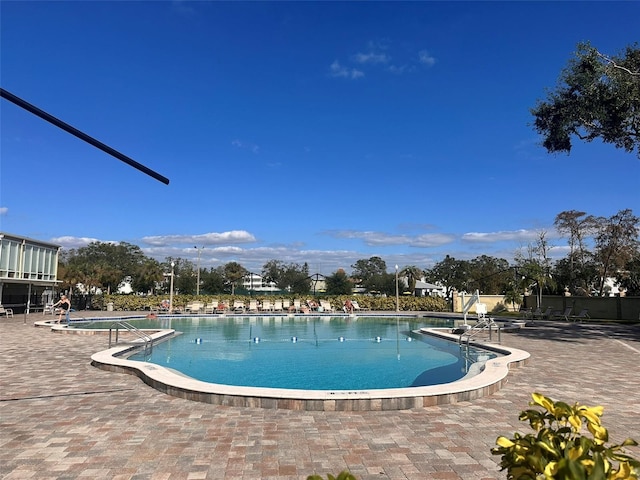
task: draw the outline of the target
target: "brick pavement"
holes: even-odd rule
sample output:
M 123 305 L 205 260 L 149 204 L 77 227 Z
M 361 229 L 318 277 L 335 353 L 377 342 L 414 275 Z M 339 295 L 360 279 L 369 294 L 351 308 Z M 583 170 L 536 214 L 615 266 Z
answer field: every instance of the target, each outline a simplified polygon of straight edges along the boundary
M 640 326 L 584 325 L 539 322 L 516 333 L 503 334 L 503 344 L 529 351 L 533 356 L 527 365 L 511 371 L 508 384 L 496 394 L 474 401 L 412 410 L 375 412 L 312 412 L 217 406 L 172 397 L 158 392 L 131 375 L 103 371 L 89 365 L 91 354 L 106 347 L 106 337 L 54 333 L 47 328 L 34 328 L 33 322 L 42 319 L 42 314 L 0 320 L 0 477 L 4 479 L 126 479 L 137 480 L 218 479 L 302 479 L 315 472 L 324 476 L 348 469 L 359 479 L 506 479 L 496 466 L 499 459 L 489 453 L 498 435 L 529 431 L 517 416 L 526 407 L 533 390 L 561 400 L 605 406 L 603 421 L 615 442 L 632 435 L 640 441 Z M 640 449 L 629 450 L 640 458 Z

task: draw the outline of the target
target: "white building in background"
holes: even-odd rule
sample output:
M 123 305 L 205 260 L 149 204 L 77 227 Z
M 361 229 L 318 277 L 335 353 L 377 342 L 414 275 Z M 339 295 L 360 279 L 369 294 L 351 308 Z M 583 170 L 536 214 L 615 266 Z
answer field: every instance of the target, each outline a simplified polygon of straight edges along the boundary
M 12 234 L 0 232 L 0 304 L 13 309 L 17 313 L 28 312 L 35 309 L 41 309 L 54 298 L 54 291 L 59 283 L 57 279 L 59 250 L 62 246 Z
M 262 276 L 254 273 L 251 273 L 243 278 L 242 287 L 247 290 L 255 292 L 265 293 L 274 292 L 278 290 L 274 282 L 265 282 Z
M 417 280 L 415 287 L 415 296 L 421 297 L 426 296 L 432 296 L 445 297 L 446 288 L 442 286 L 433 284 L 421 280 Z
M 249 291 L 266 294 L 274 293 L 280 291 L 274 282 L 266 282 L 260 274 L 251 273 L 243 278 L 242 287 L 243 288 Z M 326 284 L 324 276 L 320 274 L 315 274 L 311 276 L 311 294 L 324 293 L 326 289 Z

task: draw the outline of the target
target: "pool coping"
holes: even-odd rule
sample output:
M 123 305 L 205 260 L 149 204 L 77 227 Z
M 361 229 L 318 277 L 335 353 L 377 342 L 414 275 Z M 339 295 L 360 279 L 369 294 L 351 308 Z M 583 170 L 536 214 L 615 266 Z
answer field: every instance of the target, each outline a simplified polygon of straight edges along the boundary
M 492 343 L 469 342 L 475 346 L 504 355 L 488 360 L 480 373 L 451 383 L 427 386 L 385 389 L 355 390 L 309 390 L 235 386 L 211 383 L 197 380 L 160 365 L 129 360 L 123 356 L 138 349 L 143 344 L 139 339 L 124 345 L 119 345 L 96 353 L 91 356 L 91 365 L 104 370 L 135 375 L 148 385 L 166 394 L 194 401 L 219 405 L 312 411 L 370 411 L 401 410 L 434 406 L 472 400 L 490 395 L 499 390 L 506 382 L 510 368 L 525 365 L 530 357 L 529 352 Z M 450 333 L 450 329 L 422 328 L 418 333 L 435 336 L 458 343 L 459 335 Z M 64 324 L 53 324 L 47 322 L 36 322 L 36 326 L 48 326 L 61 333 L 91 334 L 92 330 L 70 329 Z M 173 329 L 144 329 L 156 342 L 175 334 Z

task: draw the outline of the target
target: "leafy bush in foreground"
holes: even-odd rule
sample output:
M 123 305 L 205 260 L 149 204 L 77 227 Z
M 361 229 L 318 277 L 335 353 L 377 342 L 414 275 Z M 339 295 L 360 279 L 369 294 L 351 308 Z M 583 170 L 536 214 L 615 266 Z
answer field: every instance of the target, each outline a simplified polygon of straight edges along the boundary
M 635 440 L 629 438 L 619 445 L 607 446 L 608 432 L 602 425 L 600 419 L 604 408 L 600 406 L 588 407 L 577 403 L 572 406 L 559 401 L 555 402 L 539 393 L 532 393 L 533 400 L 529 405 L 542 407 L 544 411 L 529 409 L 521 412 L 519 419 L 528 422 L 536 434 L 521 435 L 516 432 L 511 439 L 501 436 L 496 440 L 498 446 L 492 449 L 493 455 L 502 455 L 500 466 L 502 470 L 507 470 L 508 479 L 537 480 L 637 480 L 640 473 L 640 462 L 623 452 L 623 447 L 638 444 Z M 593 438 L 580 434 L 584 422 Z
M 327 475 L 327 480 L 356 480 L 356 477 L 355 477 L 348 472 L 347 471 L 343 471 L 336 477 L 330 474 Z M 307 480 L 324 480 L 322 476 L 318 475 L 312 475 L 307 477 Z

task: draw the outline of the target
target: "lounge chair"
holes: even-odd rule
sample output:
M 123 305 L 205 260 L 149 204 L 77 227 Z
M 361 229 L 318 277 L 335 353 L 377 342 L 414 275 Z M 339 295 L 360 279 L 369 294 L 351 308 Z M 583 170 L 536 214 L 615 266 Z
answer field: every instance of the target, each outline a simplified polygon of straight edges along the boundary
M 282 299 L 275 299 L 273 303 L 273 311 L 283 311 L 283 303 Z
M 588 313 L 588 309 L 583 309 L 576 315 L 571 315 L 570 318 L 572 321 L 577 322 L 581 321 L 585 319 L 590 319 L 590 317 Z
M 13 317 L 13 310 L 10 308 L 6 308 L 0 305 L 0 316 Z
M 359 306 L 358 302 L 354 300 L 354 301 L 351 302 L 354 313 L 355 312 L 361 311 L 361 307 Z
M 199 301 L 195 301 L 188 303 L 185 307 L 185 312 L 190 313 L 200 313 L 205 310 L 204 309 L 204 303 Z
M 247 309 L 248 312 L 257 312 L 258 310 L 257 301 L 255 300 L 250 300 L 249 302 L 249 306 Z
M 564 312 L 557 311 L 552 313 L 551 318 L 553 319 L 560 318 L 569 321 L 569 317 L 571 316 L 572 308 L 573 307 L 567 307 L 564 311 Z
M 361 312 L 370 311 L 370 309 L 369 308 L 360 306 L 357 301 L 353 301 L 352 303 L 354 304 L 354 310 L 361 311 Z
M 543 313 L 540 309 L 537 309 L 533 316 L 534 319 L 548 319 L 551 317 L 552 313 L 553 312 L 552 307 L 548 307 Z
M 243 313 L 245 309 L 245 306 L 244 301 L 236 300 L 234 300 L 233 307 L 233 311 L 236 313 Z
M 216 300 L 210 301 L 212 302 L 207 303 L 204 309 L 204 313 L 207 314 L 211 314 L 215 313 L 216 308 L 218 304 L 218 301 Z
M 301 300 L 297 299 L 298 300 L 294 299 L 293 306 L 295 311 L 298 312 L 302 311 Z
M 532 318 L 533 315 L 531 306 L 527 308 L 520 308 L 519 312 L 520 316 L 526 319 L 531 318 Z
M 273 311 L 274 308 L 273 303 L 271 300 L 264 300 L 262 301 L 261 310 L 264 311 Z
M 333 312 L 334 310 L 329 300 L 320 300 L 320 306 L 321 306 L 323 311 L 326 312 Z

